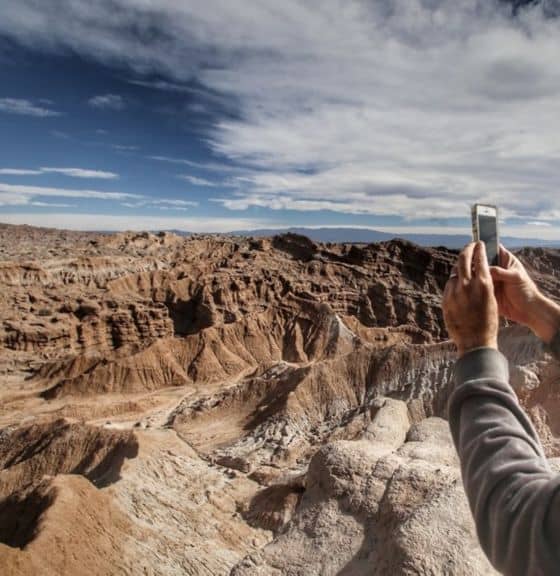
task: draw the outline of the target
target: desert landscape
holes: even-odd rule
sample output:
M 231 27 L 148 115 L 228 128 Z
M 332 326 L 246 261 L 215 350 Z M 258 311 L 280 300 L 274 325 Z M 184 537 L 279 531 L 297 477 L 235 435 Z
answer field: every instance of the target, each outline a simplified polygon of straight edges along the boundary
M 4 575 L 107 575 L 111 574 L 275 576 L 286 575 L 486 575 L 495 574 L 479 547 L 462 486 L 457 460 L 445 418 L 455 351 L 446 336 L 439 300 L 457 253 L 444 248 L 423 248 L 399 239 L 375 244 L 320 244 L 293 233 L 264 238 L 205 235 L 181 236 L 166 232 L 80 233 L 24 226 L 0 225 L 0 573 Z M 518 326 L 503 326 L 499 345 L 510 361 L 513 385 L 537 428 L 553 465 L 560 454 L 560 370 L 534 335 Z M 549 296 L 560 298 L 560 250 L 529 248 L 517 253 Z

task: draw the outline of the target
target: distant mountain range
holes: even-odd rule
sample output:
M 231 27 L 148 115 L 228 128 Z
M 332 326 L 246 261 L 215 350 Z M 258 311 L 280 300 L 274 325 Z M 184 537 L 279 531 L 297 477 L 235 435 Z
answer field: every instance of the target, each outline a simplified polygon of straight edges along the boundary
M 271 236 L 288 232 L 304 235 L 317 242 L 354 243 L 372 243 L 390 240 L 399 237 L 422 246 L 443 246 L 454 249 L 462 248 L 466 243 L 471 241 L 471 235 L 427 234 L 410 233 L 402 232 L 398 234 L 383 232 L 371 229 L 351 228 L 321 228 L 292 227 L 283 229 L 268 229 L 242 230 L 228 233 L 232 235 L 247 236 Z M 534 238 L 522 238 L 503 236 L 500 241 L 508 248 L 519 248 L 527 246 L 540 247 L 560 247 L 560 241 L 553 241 Z

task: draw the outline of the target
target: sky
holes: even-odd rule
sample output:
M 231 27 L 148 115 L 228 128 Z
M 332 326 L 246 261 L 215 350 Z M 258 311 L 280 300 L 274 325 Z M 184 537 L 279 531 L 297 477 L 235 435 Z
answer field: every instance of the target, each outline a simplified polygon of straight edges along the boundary
M 295 226 L 351 226 L 398 232 L 457 233 L 469 231 L 470 205 L 478 201 L 500 205 L 502 234 L 560 240 L 560 33 L 560 1 L 527 2 L 495 0 L 238 0 L 95 0 L 0 0 L 0 221 L 87 230 L 168 229 L 215 232 Z

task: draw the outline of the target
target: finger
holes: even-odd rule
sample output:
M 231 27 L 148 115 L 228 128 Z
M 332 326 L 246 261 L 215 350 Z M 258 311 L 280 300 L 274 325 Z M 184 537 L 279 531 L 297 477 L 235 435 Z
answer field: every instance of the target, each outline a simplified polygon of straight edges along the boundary
M 449 293 L 453 291 L 457 278 L 455 277 L 450 277 L 446 283 L 443 293 L 443 301 L 445 302 L 446 298 L 448 297 Z
M 457 269 L 459 284 L 461 284 L 465 281 L 470 281 L 472 274 L 472 259 L 475 243 L 470 243 L 464 248 L 459 257 L 457 264 Z
M 457 279 L 457 270 L 456 265 L 454 265 L 451 272 L 449 277 L 445 285 L 442 298 L 444 303 L 449 294 L 453 289 Z
M 502 245 L 504 244 L 500 244 L 499 249 L 499 265 L 505 269 L 510 268 L 514 264 L 515 260 L 515 256 Z
M 486 249 L 485 244 L 480 241 L 475 244 L 473 252 L 473 269 L 476 276 L 480 278 L 487 279 L 491 279 L 489 268 Z
M 509 283 L 513 283 L 519 281 L 519 274 L 518 270 L 512 268 L 508 269 L 500 267 L 494 266 L 489 268 L 490 273 L 494 281 L 498 282 Z

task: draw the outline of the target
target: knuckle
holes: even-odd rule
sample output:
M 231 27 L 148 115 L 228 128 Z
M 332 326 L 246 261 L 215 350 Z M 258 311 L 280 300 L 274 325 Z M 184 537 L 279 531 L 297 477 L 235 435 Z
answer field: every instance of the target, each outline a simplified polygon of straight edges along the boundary
M 478 280 L 479 285 L 484 289 L 488 289 L 491 287 L 492 283 L 491 283 L 489 278 L 483 277 L 479 277 Z

